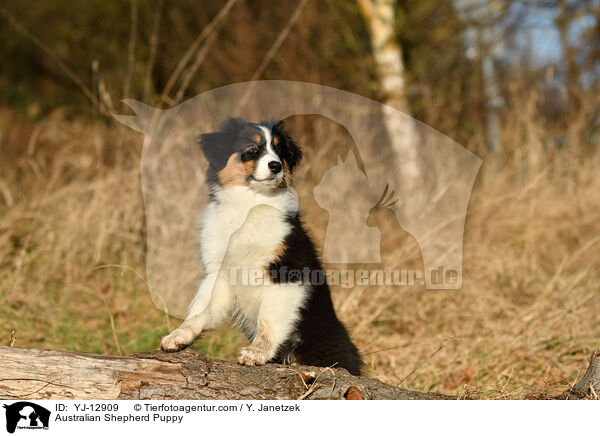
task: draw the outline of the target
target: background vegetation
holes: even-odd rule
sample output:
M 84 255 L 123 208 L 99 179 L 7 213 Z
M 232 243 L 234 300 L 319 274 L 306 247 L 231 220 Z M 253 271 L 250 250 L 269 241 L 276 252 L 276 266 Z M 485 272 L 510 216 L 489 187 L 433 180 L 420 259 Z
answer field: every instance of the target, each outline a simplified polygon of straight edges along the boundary
M 478 154 L 484 161 L 470 203 L 465 232 L 464 286 L 460 291 L 432 292 L 421 289 L 335 289 L 335 304 L 363 354 L 369 374 L 396 385 L 461 395 L 476 394 L 496 398 L 538 397 L 564 389 L 575 380 L 590 352 L 600 347 L 600 191 L 598 138 L 600 5 L 597 1 L 475 1 L 487 14 L 465 13 L 463 2 L 399 0 L 396 30 L 406 65 L 407 94 L 412 114 Z M 142 137 L 113 121 L 108 114 L 128 111 L 118 101 L 129 96 L 165 108 L 214 87 L 254 78 L 300 80 L 328 85 L 381 100 L 367 28 L 355 1 L 309 1 L 273 56 L 268 53 L 292 16 L 297 2 L 159 0 L 103 1 L 4 1 L 0 7 L 0 313 L 0 343 L 115 354 L 157 348 L 161 337 L 178 323 L 154 307 L 145 287 L 145 225 L 139 173 Z M 232 359 L 245 339 L 228 327 L 209 334 L 194 346 L 216 357 Z M 547 57 L 538 54 L 549 48 L 529 40 L 526 32 L 534 26 L 550 26 L 557 32 L 559 44 Z M 414 245 L 397 241 L 386 248 L 389 258 L 401 260 L 414 256 Z M 495 94 L 491 97 L 484 64 L 492 61 Z M 497 135 L 490 135 L 490 118 L 498 121 Z M 186 53 L 191 53 L 180 74 L 174 74 Z

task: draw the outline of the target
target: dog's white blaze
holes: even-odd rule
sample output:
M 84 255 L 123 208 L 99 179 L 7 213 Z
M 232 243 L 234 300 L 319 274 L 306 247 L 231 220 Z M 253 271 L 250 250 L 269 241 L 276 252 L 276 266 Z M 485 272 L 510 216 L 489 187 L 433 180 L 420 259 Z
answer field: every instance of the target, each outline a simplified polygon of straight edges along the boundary
M 240 362 L 248 364 L 261 364 L 273 358 L 278 348 L 289 336 L 296 322 L 307 295 L 307 288 L 297 284 L 272 284 L 252 286 L 242 283 L 231 283 L 230 272 L 236 268 L 247 268 L 251 270 L 262 271 L 274 261 L 277 250 L 291 229 L 286 217 L 295 215 L 298 209 L 297 196 L 292 188 L 277 191 L 268 195 L 242 186 L 231 189 L 215 191 L 216 200 L 208 205 L 204 215 L 201 233 L 202 258 L 207 274 L 188 310 L 188 315 L 180 327 L 162 340 L 163 349 L 173 350 L 189 344 L 204 330 L 216 328 L 232 314 L 236 314 L 236 322 L 254 341 L 240 353 Z
M 274 161 L 281 163 L 279 156 L 275 152 L 272 147 L 272 137 L 271 132 L 266 126 L 259 125 L 258 127 L 262 130 L 265 136 L 266 144 L 266 152 L 257 162 L 257 166 L 255 172 L 255 178 L 260 180 L 271 177 L 274 176 L 268 166 L 269 162 Z M 276 177 L 279 183 L 283 177 L 283 172 L 280 172 Z
M 257 126 L 264 132 L 267 146 L 271 153 L 273 151 L 270 147 L 271 142 L 272 138 L 271 135 L 271 131 L 266 127 L 261 125 Z

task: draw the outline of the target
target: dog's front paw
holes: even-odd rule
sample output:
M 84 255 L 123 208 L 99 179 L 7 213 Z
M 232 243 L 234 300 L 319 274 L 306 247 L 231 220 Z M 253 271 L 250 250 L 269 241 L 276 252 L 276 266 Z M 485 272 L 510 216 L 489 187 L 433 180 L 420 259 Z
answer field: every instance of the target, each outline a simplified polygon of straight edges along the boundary
M 193 330 L 189 327 L 184 326 L 176 329 L 171 333 L 163 338 L 161 342 L 161 349 L 166 352 L 173 352 L 180 351 L 186 348 L 192 344 L 195 340 L 197 336 Z
M 256 348 L 256 347 L 249 346 L 242 348 L 238 357 L 238 363 L 244 365 L 248 366 L 263 365 L 269 360 L 269 356 L 263 351 Z

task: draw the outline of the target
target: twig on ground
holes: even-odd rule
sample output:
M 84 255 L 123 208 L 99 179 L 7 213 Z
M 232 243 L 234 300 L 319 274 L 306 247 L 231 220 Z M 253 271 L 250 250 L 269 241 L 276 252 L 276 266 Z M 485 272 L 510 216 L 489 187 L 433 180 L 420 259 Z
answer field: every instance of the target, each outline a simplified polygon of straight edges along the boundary
M 333 390 L 335 386 L 335 373 L 330 366 L 322 369 L 312 382 L 305 393 L 298 397 L 297 400 L 302 400 L 309 396 L 319 385 L 318 382 L 320 376 L 326 371 L 331 371 L 333 375 L 332 392 L 331 390 L 330 398 L 333 391 Z M 306 387 L 306 383 L 303 378 L 304 377 L 301 377 L 304 384 Z
M 444 345 L 440 345 L 430 356 L 421 362 L 406 376 L 402 379 L 398 385 L 399 386 L 401 385 L 411 376 L 423 365 L 430 360 L 440 351 L 444 348 Z
M 8 344 L 8 346 L 13 347 L 16 341 L 15 331 L 14 328 L 11 332 L 10 338 Z

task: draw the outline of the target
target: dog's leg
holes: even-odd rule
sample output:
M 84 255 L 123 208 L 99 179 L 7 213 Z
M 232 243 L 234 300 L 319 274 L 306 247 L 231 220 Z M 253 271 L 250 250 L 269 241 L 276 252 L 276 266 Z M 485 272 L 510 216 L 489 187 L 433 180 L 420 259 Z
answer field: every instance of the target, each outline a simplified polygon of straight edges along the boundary
M 256 335 L 250 346 L 241 349 L 238 359 L 239 363 L 247 366 L 262 365 L 274 358 L 279 348 L 290 336 L 299 316 L 299 312 L 305 298 L 306 292 L 302 286 L 293 284 L 286 284 L 282 285 L 266 285 L 258 315 Z
M 189 307 L 187 316 L 181 325 L 167 336 L 162 339 L 161 344 L 161 349 L 168 352 L 180 351 L 193 343 L 203 330 L 216 328 L 226 319 L 231 308 L 231 303 L 232 299 L 227 275 L 221 272 L 217 272 L 207 276 L 202 283 L 197 293 Z

